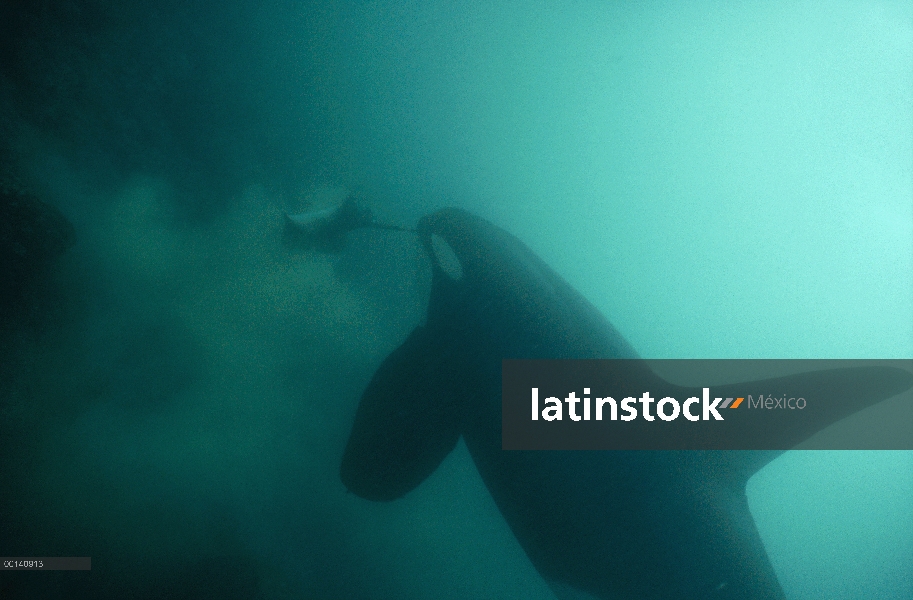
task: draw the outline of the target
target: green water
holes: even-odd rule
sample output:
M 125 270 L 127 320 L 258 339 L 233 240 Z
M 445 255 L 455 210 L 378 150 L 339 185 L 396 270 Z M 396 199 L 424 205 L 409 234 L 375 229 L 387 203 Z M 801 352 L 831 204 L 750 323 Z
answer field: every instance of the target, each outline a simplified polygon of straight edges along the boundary
M 45 60 L 86 82 L 59 124 L 45 128 L 20 105 L 16 144 L 28 181 L 75 223 L 80 241 L 58 264 L 46 283 L 64 298 L 64 313 L 40 333 L 24 333 L 5 373 L 2 429 L 6 458 L 0 548 L 5 555 L 93 556 L 91 579 L 76 573 L 3 583 L 10 597 L 122 598 L 129 589 L 139 597 L 250 598 L 554 598 L 503 521 L 462 444 L 427 481 L 400 501 L 376 505 L 345 493 L 337 469 L 360 394 L 378 365 L 422 317 L 428 269 L 408 233 L 356 234 L 342 257 L 291 252 L 281 244 L 282 214 L 354 190 L 385 221 L 409 224 L 439 206 L 454 205 L 476 212 L 517 235 L 600 309 L 643 356 L 657 358 L 913 358 L 913 8 L 905 2 L 749 3 L 394 3 L 324 4 L 277 2 L 266 6 L 202 6 L 151 17 L 145 9 L 118 8 L 89 64 L 48 49 Z M 749 505 L 789 600 L 913 599 L 913 452 L 789 452 L 748 482 Z

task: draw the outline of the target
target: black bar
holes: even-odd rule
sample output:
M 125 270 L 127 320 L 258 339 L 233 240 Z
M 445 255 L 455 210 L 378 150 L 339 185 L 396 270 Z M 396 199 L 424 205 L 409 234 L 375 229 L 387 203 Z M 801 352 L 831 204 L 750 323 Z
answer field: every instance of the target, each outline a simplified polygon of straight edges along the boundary
M 19 570 L 26 571 L 73 570 L 91 570 L 91 557 L 2 557 L 0 560 L 0 568 L 5 571 Z
M 502 450 L 760 450 L 781 451 L 794 448 L 832 450 L 913 450 L 913 370 L 913 360 L 650 360 L 626 359 L 554 360 L 504 360 L 502 364 Z

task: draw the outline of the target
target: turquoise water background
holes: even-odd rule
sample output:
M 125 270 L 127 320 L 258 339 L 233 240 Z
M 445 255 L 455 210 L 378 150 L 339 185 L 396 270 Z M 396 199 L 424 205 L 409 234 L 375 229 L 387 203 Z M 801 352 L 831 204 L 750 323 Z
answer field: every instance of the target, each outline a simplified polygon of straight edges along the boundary
M 53 585 L 75 585 L 72 597 L 117 597 L 125 589 L 195 590 L 195 597 L 324 598 L 553 598 L 500 516 L 462 444 L 421 487 L 393 504 L 372 504 L 345 493 L 337 469 L 359 395 L 377 366 L 419 320 L 427 288 L 427 268 L 408 234 L 356 234 L 342 258 L 290 252 L 281 245 L 282 214 L 356 191 L 384 221 L 408 223 L 446 204 L 467 208 L 517 235 L 600 309 L 645 358 L 913 358 L 913 5 L 903 2 L 696 2 L 684 3 L 409 2 L 311 5 L 277 2 L 243 21 L 256 48 L 254 65 L 227 75 L 219 92 L 256 88 L 257 123 L 272 136 L 275 162 L 305 169 L 279 192 L 266 175 L 252 175 L 205 220 L 184 219 L 176 168 L 139 167 L 95 174 L 44 133 L 23 136 L 30 178 L 75 223 L 80 239 L 53 276 L 72 303 L 62 329 L 29 345 L 4 415 L 36 457 L 6 474 L 21 492 L 4 504 L 31 524 L 27 548 L 46 555 L 93 555 L 93 584 L 54 579 Z M 913 452 L 793 452 L 776 459 L 748 482 L 749 505 L 789 600 L 913 599 Z

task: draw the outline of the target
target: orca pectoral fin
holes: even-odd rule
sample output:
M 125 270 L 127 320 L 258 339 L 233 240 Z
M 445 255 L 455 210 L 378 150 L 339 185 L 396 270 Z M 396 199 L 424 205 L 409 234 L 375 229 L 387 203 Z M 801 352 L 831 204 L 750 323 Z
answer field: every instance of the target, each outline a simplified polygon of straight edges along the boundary
M 378 501 L 389 501 L 399 498 L 419 485 L 453 449 L 460 435 L 455 386 L 448 384 L 446 357 L 441 356 L 439 346 L 426 327 L 418 326 L 405 342 L 385 359 L 362 396 L 342 461 L 340 475 L 347 488 L 362 498 Z
M 707 538 L 704 542 L 706 548 L 711 550 L 712 555 L 705 565 L 696 566 L 695 571 L 706 568 L 694 597 L 721 600 L 786 600 L 752 516 L 744 493 L 735 492 L 724 500 L 719 498 L 716 505 L 716 527 L 708 527 Z

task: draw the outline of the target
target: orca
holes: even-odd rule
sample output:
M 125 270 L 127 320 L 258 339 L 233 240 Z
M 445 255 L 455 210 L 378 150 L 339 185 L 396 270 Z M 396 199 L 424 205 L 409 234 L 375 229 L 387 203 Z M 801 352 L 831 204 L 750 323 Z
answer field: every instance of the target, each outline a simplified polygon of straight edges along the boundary
M 481 218 L 452 207 L 421 218 L 416 231 L 432 262 L 432 281 L 426 319 L 382 363 L 362 395 L 341 463 L 340 476 L 348 491 L 372 501 L 394 501 L 419 485 L 451 453 L 461 435 L 495 503 L 533 564 L 559 597 L 613 600 L 781 600 L 785 599 L 747 505 L 745 486 L 750 476 L 780 453 L 773 451 L 503 451 L 501 439 L 501 367 L 503 358 L 639 358 L 636 352 L 603 315 L 517 238 Z M 873 371 L 848 370 L 843 376 L 850 389 L 864 377 L 870 404 L 899 393 L 913 385 L 913 375 L 901 369 L 877 368 Z M 630 378 L 652 378 L 639 388 L 648 389 L 658 381 L 648 368 L 631 370 Z M 803 374 L 774 380 L 780 390 L 803 381 Z M 815 432 L 788 430 L 790 448 Z M 815 431 L 831 422 L 816 423 Z

